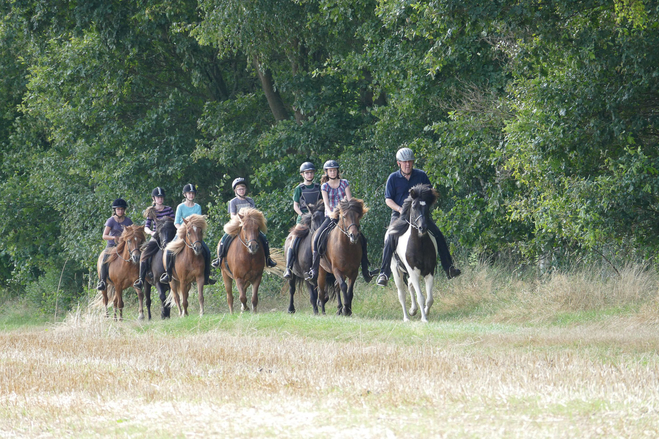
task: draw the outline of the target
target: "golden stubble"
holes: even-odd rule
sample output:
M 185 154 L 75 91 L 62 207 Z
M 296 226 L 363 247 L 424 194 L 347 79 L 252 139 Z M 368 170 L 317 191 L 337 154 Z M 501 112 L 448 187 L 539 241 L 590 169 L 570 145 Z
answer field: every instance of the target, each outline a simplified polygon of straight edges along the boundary
M 476 334 L 465 325 L 465 337 L 442 337 L 443 333 L 461 331 L 453 325 L 412 323 L 422 334 L 405 342 L 393 341 L 386 335 L 401 323 L 368 322 L 383 331 L 366 341 L 356 335 L 328 340 L 255 329 L 247 322 L 260 316 L 245 316 L 246 325 L 226 331 L 219 324 L 217 329 L 201 333 L 167 334 L 154 324 L 145 332 L 138 322 L 112 322 L 93 314 L 78 315 L 59 325 L 40 330 L 0 333 L 0 436 L 72 436 L 123 435 L 130 436 L 311 437 L 406 437 L 431 436 L 546 437 L 631 436 L 659 431 L 658 409 L 659 385 L 659 339 L 656 325 L 631 319 L 567 328 L 505 328 Z M 326 316 L 340 334 L 344 319 Z

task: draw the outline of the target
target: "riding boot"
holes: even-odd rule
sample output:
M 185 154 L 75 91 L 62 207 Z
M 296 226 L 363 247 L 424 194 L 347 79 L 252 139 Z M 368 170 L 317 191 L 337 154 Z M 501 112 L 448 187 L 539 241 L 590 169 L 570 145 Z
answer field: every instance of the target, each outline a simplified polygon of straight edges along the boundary
M 106 285 L 106 281 L 108 276 L 109 266 L 107 262 L 106 264 L 107 255 L 105 255 L 104 258 L 103 263 L 102 263 L 100 272 L 99 281 L 97 285 L 97 290 L 101 291 L 106 290 L 107 286 Z
M 395 239 L 391 234 L 387 234 L 386 237 L 383 251 L 382 262 L 379 275 L 376 282 L 378 286 L 386 286 L 391 275 L 391 261 L 393 256 L 395 245 L 394 243 Z
M 226 247 L 225 243 L 229 235 L 225 233 L 222 237 L 219 244 L 217 253 L 218 257 L 212 261 L 211 265 L 215 268 L 220 268 L 222 263 L 223 258 L 225 257 Z
M 367 241 L 366 237 L 362 234 L 360 239 L 361 243 L 362 251 L 361 263 L 362 273 L 364 279 L 368 284 L 372 279 L 373 275 L 369 269 L 369 263 L 367 249 Z
M 161 283 L 168 283 L 171 281 L 172 277 L 172 271 L 174 263 L 174 256 L 170 251 L 166 251 L 166 256 L 165 273 L 162 274 L 160 280 Z
M 312 267 L 306 275 L 305 280 L 312 284 L 312 285 L 316 285 L 317 281 L 319 267 L 320 261 L 320 256 L 319 251 L 313 250 L 312 255 Z
M 430 221 L 428 227 L 429 232 L 434 236 L 437 244 L 438 253 L 442 267 L 446 274 L 448 279 L 451 279 L 457 277 L 461 274 L 461 271 L 455 267 L 445 237 L 434 222 Z
M 287 253 L 286 265 L 286 269 L 283 275 L 284 278 L 289 279 L 292 277 L 292 268 L 297 258 L 297 253 L 299 245 L 300 239 L 299 237 L 295 236 L 292 241 Z
M 216 280 L 210 278 L 211 260 L 211 256 L 210 251 L 206 243 L 202 241 L 203 254 L 204 258 L 205 265 L 204 274 L 205 278 L 204 283 L 206 285 L 214 285 L 216 282 Z
M 312 266 L 305 278 L 305 280 L 315 285 L 317 279 L 321 255 L 324 250 L 320 248 L 325 246 L 326 231 L 334 220 L 330 217 L 326 217 L 323 222 L 314 235 L 312 258 Z
M 134 287 L 142 289 L 144 285 L 144 281 L 150 268 L 151 258 L 149 257 L 140 261 L 140 266 L 139 275 L 138 279 L 133 283 Z
M 271 268 L 276 266 L 277 264 L 276 262 L 271 259 L 270 252 L 269 243 L 266 236 L 263 232 L 259 232 L 259 236 L 264 249 L 266 264 L 266 266 Z

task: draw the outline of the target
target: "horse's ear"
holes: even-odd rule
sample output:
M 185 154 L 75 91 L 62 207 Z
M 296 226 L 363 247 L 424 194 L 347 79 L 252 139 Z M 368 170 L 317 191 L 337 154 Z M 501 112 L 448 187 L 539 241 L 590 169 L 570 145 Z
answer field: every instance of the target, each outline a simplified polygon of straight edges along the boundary
M 413 189 L 410 189 L 410 194 L 411 198 L 416 199 L 418 196 L 419 195 L 415 188 L 411 188 Z

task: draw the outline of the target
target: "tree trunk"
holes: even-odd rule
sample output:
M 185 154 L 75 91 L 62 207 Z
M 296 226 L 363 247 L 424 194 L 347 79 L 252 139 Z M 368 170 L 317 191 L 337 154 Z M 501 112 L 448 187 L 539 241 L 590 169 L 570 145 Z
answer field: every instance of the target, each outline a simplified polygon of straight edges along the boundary
M 277 122 L 288 119 L 289 116 L 279 92 L 275 90 L 273 83 L 271 74 L 268 69 L 262 70 L 259 61 L 254 58 L 254 65 L 260 80 L 262 88 L 274 117 Z

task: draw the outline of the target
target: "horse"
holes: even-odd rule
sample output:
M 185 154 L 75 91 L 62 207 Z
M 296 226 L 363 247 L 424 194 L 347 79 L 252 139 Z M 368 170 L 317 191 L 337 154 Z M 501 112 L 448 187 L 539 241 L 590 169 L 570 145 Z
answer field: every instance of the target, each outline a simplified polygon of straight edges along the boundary
M 106 316 L 110 317 L 107 308 L 111 299 L 114 307 L 114 319 L 117 320 L 117 309 L 119 313 L 119 320 L 123 320 L 123 310 L 124 304 L 122 296 L 123 290 L 133 285 L 139 274 L 140 248 L 145 241 L 144 226 L 131 225 L 126 227 L 117 241 L 117 245 L 103 250 L 99 256 L 97 263 L 97 270 L 100 278 L 101 269 L 105 258 L 108 265 L 108 285 L 112 286 L 109 296 L 107 288 L 101 291 L 103 305 L 106 310 Z M 135 288 L 140 302 L 139 319 L 145 319 L 142 307 L 143 295 L 141 289 Z
M 318 302 L 322 308 L 322 313 L 325 314 L 325 304 L 328 300 L 326 292 L 327 274 L 333 274 L 343 295 L 343 303 L 341 299 L 341 294 L 337 294 L 338 307 L 337 315 L 351 316 L 352 312 L 352 304 L 354 284 L 360 268 L 362 253 L 360 225 L 360 221 L 369 210 L 361 199 L 354 198 L 350 200 L 342 200 L 335 209 L 331 217 L 337 221 L 336 225 L 329 233 L 327 239 L 326 250 L 320 261 L 320 269 L 318 275 Z
M 161 275 L 165 272 L 165 268 L 163 264 L 163 252 L 167 244 L 175 239 L 177 230 L 171 217 L 166 217 L 156 222 L 156 234 L 159 238 L 159 241 L 154 239 L 146 243 L 142 249 L 142 257 L 152 256 L 151 269 L 152 275 L 152 279 L 148 278 L 144 280 L 144 293 L 148 314 L 148 319 L 151 320 L 151 289 L 152 285 L 156 287 L 162 304 L 161 314 L 161 318 L 165 319 L 170 317 L 170 306 L 167 302 L 167 293 L 170 288 L 169 283 L 161 283 L 159 280 Z
M 289 281 L 289 290 L 290 300 L 288 309 L 288 313 L 295 313 L 294 296 L 296 290 L 296 286 L 306 283 L 309 291 L 311 305 L 313 306 L 314 314 L 318 314 L 318 291 L 315 285 L 307 281 L 304 281 L 305 275 L 311 267 L 312 263 L 312 238 L 315 231 L 322 223 L 324 219 L 324 205 L 322 200 L 316 203 L 308 206 L 309 212 L 303 215 L 300 223 L 293 227 L 285 241 L 284 254 L 287 254 L 295 238 L 299 239 L 297 246 L 296 259 L 291 270 L 293 275 Z
M 408 277 L 407 284 L 411 299 L 410 316 L 415 315 L 419 304 L 421 312 L 421 320 L 427 323 L 427 316 L 433 303 L 433 288 L 435 268 L 437 263 L 437 241 L 428 230 L 428 224 L 430 220 L 430 211 L 438 196 L 437 191 L 426 184 L 419 184 L 410 189 L 410 194 L 403 204 L 400 218 L 390 225 L 387 233 L 395 233 L 399 236 L 391 264 L 392 272 L 398 291 L 398 297 L 403 310 L 404 321 L 409 321 L 405 300 L 405 276 Z M 427 298 L 424 299 L 420 286 L 420 279 L 424 279 Z
M 169 253 L 175 257 L 170 284 L 172 297 L 179 311 L 179 317 L 188 316 L 188 295 L 192 282 L 196 282 L 197 286 L 200 309 L 200 316 L 204 315 L 204 301 L 203 290 L 205 278 L 204 274 L 205 262 L 202 243 L 204 234 L 207 228 L 206 216 L 194 214 L 184 219 L 177 232 L 178 239 L 168 243 L 163 253 L 162 262 L 164 268 Z
M 258 210 L 253 208 L 242 208 L 237 215 L 224 226 L 224 231 L 228 234 L 238 238 L 231 241 L 220 266 L 223 278 L 230 313 L 233 313 L 233 302 L 232 285 L 234 279 L 239 292 L 239 299 L 241 303 L 241 311 L 248 311 L 246 293 L 247 288 L 251 283 L 252 289 L 252 312 L 257 313 L 258 297 L 258 290 L 265 266 L 265 254 L 259 240 L 259 231 L 267 232 L 265 216 Z M 220 244 L 218 243 L 217 251 L 219 256 Z

